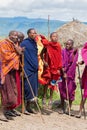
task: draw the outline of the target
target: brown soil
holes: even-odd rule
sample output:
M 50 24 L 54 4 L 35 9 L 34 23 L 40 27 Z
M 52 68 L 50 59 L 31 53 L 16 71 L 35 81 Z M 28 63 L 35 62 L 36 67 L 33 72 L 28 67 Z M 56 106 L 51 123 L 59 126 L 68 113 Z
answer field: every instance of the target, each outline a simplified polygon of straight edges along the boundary
M 23 114 L 19 117 L 15 117 L 13 121 L 5 122 L 0 121 L 0 130 L 87 130 L 87 119 L 85 120 L 84 121 L 84 116 L 81 117 L 83 118 L 77 119 L 76 117 L 72 117 L 64 114 L 62 115 L 63 114 L 58 114 L 58 110 L 54 111 L 45 111 L 49 113 L 46 116 L 46 112 L 44 116 L 43 114 L 42 116 L 44 120 L 44 123 L 42 120 L 39 113 L 34 115 L 34 114 L 29 115 L 25 115 Z M 76 108 L 78 111 L 78 107 L 75 106 L 73 109 L 75 110 L 74 113 L 78 113 L 76 111 Z

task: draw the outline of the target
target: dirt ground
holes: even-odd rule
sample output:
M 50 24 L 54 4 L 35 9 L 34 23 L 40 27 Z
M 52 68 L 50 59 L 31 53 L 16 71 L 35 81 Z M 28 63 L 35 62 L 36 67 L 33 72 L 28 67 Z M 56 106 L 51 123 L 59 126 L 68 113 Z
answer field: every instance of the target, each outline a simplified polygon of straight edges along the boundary
M 41 117 L 39 113 L 37 114 L 25 115 L 23 114 L 19 117 L 14 117 L 14 120 L 8 122 L 4 122 L 0 121 L 0 130 L 87 130 L 87 119 L 85 120 L 84 121 L 84 116 L 81 117 L 83 118 L 77 119 L 76 117 L 72 117 L 64 114 L 58 114 L 58 109 L 54 110 L 56 111 L 47 110 L 42 116 L 42 118 Z M 74 113 L 77 113 L 78 108 L 76 105 L 74 108 L 73 106 Z M 44 120 L 44 122 L 42 121 Z M 87 112 L 87 109 L 86 110 Z M 43 120 L 42 119 L 43 118 Z

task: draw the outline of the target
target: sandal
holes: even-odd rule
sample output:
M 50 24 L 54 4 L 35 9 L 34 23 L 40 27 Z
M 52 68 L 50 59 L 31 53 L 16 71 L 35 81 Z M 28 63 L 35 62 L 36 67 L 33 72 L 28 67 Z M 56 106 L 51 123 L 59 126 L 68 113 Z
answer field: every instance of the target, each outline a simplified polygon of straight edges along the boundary
M 0 120 L 6 122 L 8 122 L 8 120 L 5 116 L 4 114 L 0 114 Z
M 79 114 L 74 117 L 78 118 L 81 118 L 81 113 L 79 113 Z

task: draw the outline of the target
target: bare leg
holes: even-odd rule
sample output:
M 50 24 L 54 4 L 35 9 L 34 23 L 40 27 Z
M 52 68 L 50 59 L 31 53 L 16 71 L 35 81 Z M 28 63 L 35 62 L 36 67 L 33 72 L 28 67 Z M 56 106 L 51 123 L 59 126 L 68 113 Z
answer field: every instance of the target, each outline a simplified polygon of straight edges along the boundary
M 86 98 L 83 98 L 83 100 L 81 100 L 79 112 L 80 117 L 82 113 L 82 110 L 86 101 Z
M 52 103 L 53 94 L 53 90 L 51 88 L 50 90 L 50 100 Z
M 42 104 L 45 105 L 46 105 L 46 98 L 48 86 L 46 86 L 48 85 L 44 86 L 43 93 Z
M 26 107 L 27 113 L 26 111 L 25 114 L 28 115 L 29 115 L 27 112 L 32 113 L 36 114 L 36 111 L 34 110 L 36 105 L 37 104 L 33 101 L 27 101 Z
M 70 99 L 69 103 L 70 111 L 72 106 L 72 101 Z
M 43 93 L 43 98 L 47 98 L 46 97 L 48 86 L 46 86 L 48 85 L 44 86 Z
M 65 102 L 63 98 L 61 98 L 61 109 L 59 110 L 58 111 L 59 114 L 64 114 L 65 112 L 65 108 L 64 104 Z
M 63 111 L 65 111 L 64 104 L 64 99 L 61 99 L 61 106 Z
M 73 116 L 74 116 L 74 114 L 72 110 L 71 111 L 72 103 L 74 101 L 70 100 L 69 101 L 68 103 L 67 101 L 67 109 L 65 113 L 68 115 Z
M 0 111 L 0 120 L 3 121 L 8 122 L 8 120 L 5 116 L 4 114 L 5 112 L 5 107 L 1 106 Z
M 82 112 L 82 110 L 86 101 L 86 98 L 83 98 L 81 101 L 80 105 L 79 114 L 75 116 L 78 118 L 81 118 Z
M 83 100 L 81 100 L 80 107 L 80 111 L 82 114 L 82 110 L 86 101 L 86 98 L 83 98 Z
M 50 89 L 50 98 L 48 104 L 48 106 L 51 110 L 52 106 L 52 101 L 53 95 L 53 91 L 54 90 Z

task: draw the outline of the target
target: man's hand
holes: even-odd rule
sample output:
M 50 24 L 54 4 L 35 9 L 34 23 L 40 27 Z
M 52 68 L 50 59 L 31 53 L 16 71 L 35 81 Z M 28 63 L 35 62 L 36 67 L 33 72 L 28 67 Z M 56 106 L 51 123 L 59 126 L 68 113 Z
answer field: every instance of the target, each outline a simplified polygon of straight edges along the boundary
M 74 48 L 73 54 L 75 55 L 77 53 L 78 49 L 79 48 Z
M 45 36 L 44 36 L 40 34 L 41 39 L 46 39 Z
M 43 61 L 44 64 L 47 68 L 49 66 L 47 62 L 44 60 Z
M 22 55 L 23 51 L 24 53 L 25 48 L 23 47 L 17 46 L 19 45 L 14 44 L 14 47 L 16 51 L 19 55 Z
M 63 76 L 66 81 L 67 78 L 67 74 L 65 72 Z
M 2 77 L 1 75 L 1 84 L 2 86 L 5 82 L 5 76 Z
M 58 74 L 60 75 L 61 74 L 60 70 L 57 70 Z
M 77 67 L 79 65 L 83 65 L 84 63 L 84 61 L 80 61 L 76 63 Z

